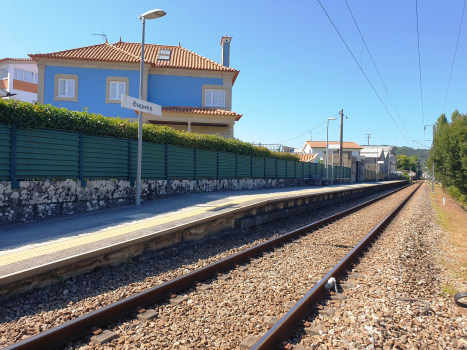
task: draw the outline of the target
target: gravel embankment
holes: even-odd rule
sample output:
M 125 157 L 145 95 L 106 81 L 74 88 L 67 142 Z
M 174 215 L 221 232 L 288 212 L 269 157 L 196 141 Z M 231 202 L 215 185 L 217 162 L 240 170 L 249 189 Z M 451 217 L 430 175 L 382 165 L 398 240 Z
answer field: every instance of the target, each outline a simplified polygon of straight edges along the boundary
M 331 301 L 327 303 L 337 309 L 334 316 L 312 315 L 308 320 L 314 324 L 323 326 L 321 335 L 308 336 L 301 330 L 296 332 L 290 342 L 312 349 L 467 349 L 467 316 L 454 302 L 452 297 L 442 296 L 442 287 L 448 282 L 442 273 L 442 268 L 437 264 L 438 246 L 443 233 L 437 224 L 428 194 L 428 187 L 424 184 L 390 226 L 382 235 L 371 250 L 374 255 L 363 259 L 356 272 L 350 274 L 347 280 L 355 286 L 345 292 L 347 299 L 341 302 Z
M 235 232 L 154 253 L 150 253 L 133 260 L 129 259 L 128 263 L 113 267 L 105 267 L 97 271 L 74 277 L 62 283 L 14 296 L 7 300 L 0 301 L 0 348 L 61 324 L 116 301 L 184 274 L 194 268 L 201 267 L 288 231 L 318 220 L 332 214 L 380 195 L 376 194 L 366 198 L 345 203 L 338 207 L 328 208 L 260 226 L 253 229 Z M 220 338 L 228 330 L 224 328 L 216 335 Z M 254 290 L 253 282 L 250 282 L 249 288 Z M 179 332 L 169 330 L 170 334 Z M 219 305 L 211 307 L 217 310 Z M 232 282 L 237 278 L 233 275 Z M 162 316 L 156 322 L 163 320 Z M 255 298 L 251 294 L 249 298 Z
M 111 324 L 106 328 L 118 334 L 118 338 L 103 347 L 85 344 L 81 341 L 74 342 L 71 348 L 88 349 L 108 348 L 187 349 L 234 349 L 249 335 L 257 335 L 265 333 L 271 326 L 264 323 L 271 316 L 283 316 L 289 309 L 287 303 L 295 304 L 301 297 L 298 290 L 308 288 L 321 278 L 320 271 L 326 271 L 348 252 L 408 194 L 409 188 L 336 222 L 264 255 L 251 264 L 246 264 L 247 269 L 243 271 L 237 269 L 230 272 L 229 279 L 213 279 L 203 283 L 209 283 L 211 289 L 204 291 L 198 291 L 193 288 L 179 294 L 187 299 L 176 306 L 168 302 L 158 303 L 152 307 L 159 315 L 155 320 L 143 322 L 133 319 L 128 319 Z

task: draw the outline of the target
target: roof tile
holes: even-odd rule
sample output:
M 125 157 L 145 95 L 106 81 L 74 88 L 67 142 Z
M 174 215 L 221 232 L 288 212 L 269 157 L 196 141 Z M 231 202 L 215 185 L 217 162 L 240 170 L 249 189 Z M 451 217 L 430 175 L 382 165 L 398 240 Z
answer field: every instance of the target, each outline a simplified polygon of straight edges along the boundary
M 312 148 L 326 148 L 326 141 L 306 141 L 307 144 Z M 362 149 L 364 148 L 354 142 L 343 142 L 343 148 L 354 149 Z M 337 145 L 341 143 L 338 141 L 329 141 L 328 144 L 331 145 Z
M 2 58 L 4 59 L 0 59 L 0 62 L 11 60 L 9 61 L 34 61 L 30 58 Z
M 297 154 L 301 162 L 312 162 L 317 158 L 318 154 L 319 153 L 308 153 L 306 154 Z
M 145 61 L 155 67 L 177 68 L 203 70 L 218 71 L 235 72 L 238 74 L 239 71 L 233 68 L 227 67 L 184 48 L 180 46 L 171 46 L 163 45 L 145 44 Z M 106 43 L 57 52 L 41 54 L 31 54 L 30 58 L 40 57 L 105 61 L 139 63 L 141 52 L 141 43 L 118 42 L 114 44 Z M 172 51 L 170 60 L 157 60 L 160 49 L 167 49 Z
M 242 117 L 242 114 L 237 114 L 236 112 L 217 109 L 213 109 L 193 107 L 175 106 L 169 107 L 162 107 L 162 112 L 167 113 L 171 113 L 194 114 L 213 115 L 232 116 L 236 116 L 236 122 Z

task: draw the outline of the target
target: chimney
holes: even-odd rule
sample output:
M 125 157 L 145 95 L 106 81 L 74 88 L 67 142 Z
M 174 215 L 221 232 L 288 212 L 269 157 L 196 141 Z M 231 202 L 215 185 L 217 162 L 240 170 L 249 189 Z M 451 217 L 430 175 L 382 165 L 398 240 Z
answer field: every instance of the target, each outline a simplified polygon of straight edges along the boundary
M 229 67 L 230 59 L 230 44 L 232 37 L 228 37 L 227 35 L 222 37 L 220 45 L 222 46 L 222 50 L 221 63 L 223 66 Z

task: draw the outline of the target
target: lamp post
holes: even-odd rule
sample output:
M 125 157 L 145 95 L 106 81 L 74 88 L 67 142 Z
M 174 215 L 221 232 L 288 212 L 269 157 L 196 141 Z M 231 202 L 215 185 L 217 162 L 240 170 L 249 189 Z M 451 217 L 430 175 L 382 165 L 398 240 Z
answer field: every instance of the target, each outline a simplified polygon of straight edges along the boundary
M 143 84 L 144 56 L 144 52 L 145 30 L 145 21 L 162 17 L 166 15 L 166 13 L 159 9 L 155 9 L 139 15 L 139 18 L 142 22 L 142 34 L 141 57 L 140 71 L 139 94 L 139 99 L 143 99 Z M 135 204 L 140 206 L 141 190 L 141 175 L 142 153 L 142 126 L 143 114 L 140 110 L 138 117 L 138 147 L 137 164 L 136 187 L 136 193 Z
M 334 117 L 332 118 L 327 118 L 327 126 L 326 143 L 326 158 L 325 167 L 326 165 L 325 173 L 326 181 L 328 178 L 328 144 L 328 134 L 329 124 L 329 120 L 334 120 L 338 119 Z

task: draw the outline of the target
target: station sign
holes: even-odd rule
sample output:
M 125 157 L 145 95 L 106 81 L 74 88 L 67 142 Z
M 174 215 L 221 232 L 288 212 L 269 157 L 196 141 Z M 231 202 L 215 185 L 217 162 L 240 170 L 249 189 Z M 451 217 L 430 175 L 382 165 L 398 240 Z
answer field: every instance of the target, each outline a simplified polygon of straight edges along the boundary
M 160 105 L 125 95 L 122 95 L 121 100 L 121 107 L 134 110 L 134 111 L 152 114 L 161 117 L 161 105 Z

